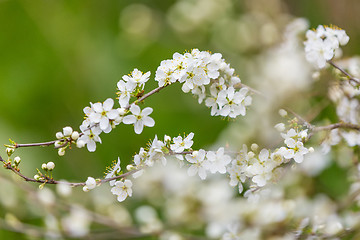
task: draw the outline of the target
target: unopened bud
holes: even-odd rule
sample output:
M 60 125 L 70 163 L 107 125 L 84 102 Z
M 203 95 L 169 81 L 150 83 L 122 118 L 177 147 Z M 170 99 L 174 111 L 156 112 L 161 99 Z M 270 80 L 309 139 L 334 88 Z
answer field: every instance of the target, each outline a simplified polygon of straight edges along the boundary
M 71 127 L 67 126 L 68 127 L 64 127 L 63 130 L 64 136 L 69 137 L 70 137 L 73 131 L 73 129 Z
M 255 151 L 260 147 L 255 143 L 253 143 L 251 146 L 251 150 Z
M 281 110 L 280 108 L 279 113 L 281 117 L 286 117 L 288 113 L 287 112 L 286 110 L 282 109 Z
M 126 166 L 127 171 L 131 171 L 135 169 L 133 165 L 130 164 Z
M 54 169 L 55 165 L 53 162 L 48 162 L 46 165 L 48 170 L 51 171 Z
M 76 140 L 79 138 L 79 132 L 75 131 L 71 134 L 71 139 Z
M 55 141 L 55 145 L 54 143 L 55 148 L 61 147 L 60 146 L 64 143 L 60 141 L 59 141 Z
M 20 163 L 21 161 L 21 158 L 18 156 L 17 156 L 14 158 L 14 162 L 17 167 Z
M 34 174 L 34 179 L 38 181 L 42 179 L 41 178 L 37 173 L 35 176 Z
M 247 152 L 249 153 L 247 154 L 249 158 L 254 158 L 255 156 L 254 152 L 250 151 L 251 152 Z
M 86 186 L 84 186 L 83 189 L 84 192 L 89 192 L 90 189 Z
M 43 170 L 47 171 L 48 170 L 47 165 L 48 164 L 43 163 L 41 167 Z
M 58 151 L 58 155 L 60 156 L 64 156 L 65 154 L 65 148 L 60 148 Z
M 13 154 L 15 150 L 13 149 L 15 148 L 6 148 L 6 152 L 9 157 Z
M 313 147 L 311 147 L 308 149 L 310 153 L 313 153 L 315 151 Z
M 307 131 L 301 131 L 300 136 L 302 138 L 307 138 L 308 134 L 307 135 Z
M 164 140 L 166 142 L 170 142 L 171 141 L 171 137 L 167 135 L 165 135 Z
M 57 140 L 58 139 L 62 139 L 64 136 L 62 132 L 57 132 L 56 135 Z
M 283 123 L 279 123 L 274 126 L 274 127 L 277 131 L 281 132 L 285 131 L 285 124 Z
M 85 146 L 85 142 L 82 140 L 78 140 L 76 144 L 77 147 L 80 148 L 81 148 Z

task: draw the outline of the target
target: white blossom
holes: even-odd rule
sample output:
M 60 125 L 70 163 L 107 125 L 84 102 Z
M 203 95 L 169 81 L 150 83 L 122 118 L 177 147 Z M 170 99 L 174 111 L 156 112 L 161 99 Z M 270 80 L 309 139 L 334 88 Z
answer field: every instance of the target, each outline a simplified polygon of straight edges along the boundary
M 205 159 L 206 151 L 202 149 L 198 150 L 200 151 L 194 151 L 190 154 L 186 154 L 185 158 L 191 165 L 188 169 L 188 174 L 189 176 L 193 176 L 197 173 L 202 180 L 204 180 L 206 177 L 207 176 L 206 171 L 209 167 L 209 162 Z
M 138 106 L 134 104 L 130 107 L 130 110 L 133 115 L 128 115 L 123 118 L 123 123 L 126 124 L 134 124 L 134 129 L 136 134 L 140 134 L 143 130 L 144 125 L 145 126 L 152 127 L 155 125 L 155 121 L 150 117 L 148 115 L 152 113 L 153 109 L 151 107 L 147 107 L 142 110 L 141 110 L 139 106 Z
M 194 133 L 191 133 L 185 138 L 184 139 L 180 136 L 173 138 L 173 142 L 175 143 L 170 145 L 170 149 L 176 153 L 180 153 L 184 151 L 186 149 L 190 149 L 193 144 L 192 137 L 193 139 Z
M 92 123 L 99 123 L 100 129 L 106 133 L 110 132 L 111 128 L 110 121 L 115 119 L 117 118 L 119 114 L 117 109 L 113 109 L 114 102 L 112 98 L 108 98 L 103 104 L 99 102 L 92 105 L 92 107 L 93 111 L 90 113 L 89 118 Z
M 138 86 L 142 88 L 143 89 L 145 84 L 149 79 L 151 73 L 150 72 L 150 71 L 143 74 L 142 72 L 135 68 L 131 73 L 130 75 L 124 75 L 123 78 L 129 85 L 129 89 L 132 91 Z
M 121 170 L 120 162 L 120 158 L 118 158 L 117 162 L 111 167 L 105 177 L 105 179 L 111 178 L 117 176 L 118 172 L 119 174 Z M 116 180 L 112 180 L 109 182 L 110 186 L 114 186 Z
M 80 127 L 80 131 L 81 129 L 83 135 L 76 141 L 81 145 L 84 143 L 86 144 L 88 151 L 93 152 L 96 150 L 96 142 L 100 142 L 101 144 L 101 140 L 99 136 L 99 135 L 102 131 L 101 130 L 98 126 L 95 126 L 90 129 L 89 127 L 85 125 L 81 125 Z
M 120 202 L 124 201 L 128 196 L 131 197 L 132 195 L 132 184 L 131 180 L 126 179 L 123 183 L 123 181 L 118 181 L 116 182 L 114 187 L 112 189 L 111 187 L 111 192 L 115 195 L 117 195 L 117 200 Z
M 211 173 L 215 173 L 218 172 L 222 174 L 226 173 L 226 167 L 231 161 L 231 157 L 223 153 L 225 152 L 225 151 L 223 147 L 220 147 L 216 152 L 210 151 L 207 152 L 206 157 L 208 159 L 209 163 L 209 169 Z

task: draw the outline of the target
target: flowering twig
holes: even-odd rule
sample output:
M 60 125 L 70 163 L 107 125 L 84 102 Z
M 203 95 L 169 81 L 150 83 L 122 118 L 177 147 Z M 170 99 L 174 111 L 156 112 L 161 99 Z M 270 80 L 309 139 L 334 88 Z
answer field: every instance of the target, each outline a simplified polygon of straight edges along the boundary
M 0 161 L 4 163 L 5 168 L 10 170 L 23 179 L 28 182 L 44 183 L 49 184 L 65 184 L 69 185 L 73 187 L 83 186 L 87 184 L 84 182 L 80 182 L 74 183 L 76 182 L 71 182 L 57 181 L 51 178 L 44 176 L 42 176 L 46 178 L 43 180 L 37 180 L 33 178 L 28 177 L 24 175 L 16 168 L 12 166 L 10 162 L 6 162 L 0 155 Z M 99 183 L 103 183 L 122 178 L 124 178 L 137 172 L 141 170 L 140 167 L 139 169 L 133 170 L 117 176 L 111 178 L 105 179 L 101 179 Z
M 330 65 L 337 69 L 343 74 L 351 81 L 355 82 L 358 85 L 360 85 L 360 81 L 359 79 L 354 77 L 347 72 L 343 69 L 334 63 L 334 62 L 330 60 L 328 61 L 327 61 Z
M 340 122 L 339 123 L 331 124 L 330 125 L 314 127 L 312 130 L 312 131 L 317 132 L 321 131 L 332 130 L 338 128 L 352 129 L 360 131 L 360 126 L 355 124 Z
M 128 109 L 127 110 L 134 104 L 135 104 L 139 103 L 143 101 L 147 98 L 163 89 L 164 88 L 170 85 L 172 84 L 169 84 L 169 85 L 165 85 L 154 89 L 149 92 L 146 94 L 145 94 L 141 97 L 130 104 L 124 109 Z

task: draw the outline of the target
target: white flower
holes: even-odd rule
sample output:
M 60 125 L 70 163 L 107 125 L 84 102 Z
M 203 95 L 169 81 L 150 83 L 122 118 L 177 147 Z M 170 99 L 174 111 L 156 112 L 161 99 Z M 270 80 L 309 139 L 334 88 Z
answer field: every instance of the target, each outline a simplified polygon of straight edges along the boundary
M 99 136 L 98 135 L 102 132 L 100 128 L 98 126 L 92 127 L 90 130 L 89 127 L 85 125 L 81 125 L 80 128 L 83 134 L 77 141 L 77 143 L 79 143 L 80 147 L 84 142 L 87 146 L 88 151 L 93 152 L 96 150 L 96 142 L 100 142 L 101 144 L 101 140 Z
M 224 153 L 224 148 L 222 147 L 216 151 L 216 153 L 212 151 L 207 152 L 206 156 L 210 164 L 209 165 L 209 169 L 211 173 L 215 173 L 218 172 L 222 174 L 226 173 L 226 167 L 231 161 L 231 157 L 225 154 Z
M 112 109 L 114 103 L 113 99 L 109 98 L 102 104 L 103 103 L 96 103 L 92 105 L 93 111 L 90 115 L 89 118 L 91 122 L 95 123 L 99 123 L 100 129 L 105 132 L 107 133 L 111 131 L 111 126 L 109 121 L 112 120 L 116 119 L 118 117 L 119 113 L 117 109 Z
M 173 138 L 173 140 L 174 144 L 170 145 L 170 149 L 176 153 L 180 153 L 184 151 L 186 149 L 190 149 L 193 144 L 192 137 L 193 139 L 194 133 L 191 133 L 184 139 L 180 136 Z
M 131 89 L 130 84 L 127 83 L 122 80 L 119 80 L 118 84 L 117 82 L 117 86 L 119 90 L 119 92 L 117 93 L 119 96 L 119 103 L 122 108 L 126 108 L 128 106 L 131 95 L 131 94 L 134 89 Z
M 184 82 L 183 86 L 182 87 L 183 92 L 187 93 L 188 92 L 198 86 L 209 84 L 210 80 L 205 74 L 205 71 L 201 68 L 200 68 L 192 66 L 190 67 L 188 67 L 186 72 L 182 77 L 180 80 L 180 82 Z
M 307 154 L 309 152 L 307 148 L 304 147 L 302 142 L 300 141 L 295 141 L 294 139 L 290 138 L 288 139 L 286 139 L 285 142 L 290 149 L 290 154 L 292 159 L 293 158 L 297 163 L 301 163 L 303 160 L 303 155 Z M 289 155 L 283 157 L 287 158 L 289 157 Z
M 158 139 L 156 135 L 149 150 L 149 157 L 145 162 L 146 165 L 151 166 L 152 166 L 155 161 L 161 161 L 164 166 L 165 166 L 167 161 L 164 154 L 163 149 L 163 148 L 165 145 L 166 144 L 159 140 Z
M 118 196 L 117 199 L 120 202 L 124 201 L 127 197 L 127 196 L 131 197 L 132 195 L 132 184 L 131 180 L 126 179 L 124 182 L 120 181 L 118 181 L 116 182 L 114 187 L 111 190 L 111 191 L 113 194 Z
M 218 94 L 217 103 L 219 104 L 220 108 L 219 114 L 222 116 L 228 116 L 232 118 L 234 118 L 239 115 L 245 116 L 246 112 L 246 106 L 249 106 L 251 103 L 251 97 L 246 95 L 249 89 L 245 88 L 240 89 L 237 93 L 233 87 L 229 87 L 227 90 L 223 90 Z
M 147 107 L 141 111 L 140 107 L 134 104 L 130 107 L 130 110 L 133 115 L 128 115 L 123 118 L 123 123 L 126 124 L 134 124 L 134 129 L 136 134 L 140 134 L 143 130 L 144 125 L 145 126 L 152 127 L 155 125 L 155 121 L 150 117 L 148 115 L 152 113 L 153 109 L 151 107 Z
M 189 176 L 193 176 L 197 173 L 202 180 L 206 179 L 207 173 L 206 175 L 206 171 L 209 167 L 209 163 L 205 158 L 206 153 L 205 150 L 201 149 L 198 151 L 193 151 L 192 154 L 187 154 L 185 157 L 188 162 L 193 164 L 188 168 L 188 174 Z
M 238 186 L 239 193 L 242 193 L 243 190 L 243 186 L 241 182 L 245 182 L 246 178 L 242 166 L 235 164 L 231 164 L 233 165 L 229 168 L 227 170 L 230 175 L 230 183 L 229 181 L 230 186 L 235 187 L 237 184 Z
M 120 158 L 118 158 L 118 160 L 111 168 L 108 172 L 105 177 L 105 179 L 111 178 L 117 176 L 118 172 L 119 174 L 121 170 L 120 162 Z M 109 182 L 110 184 L 110 186 L 114 186 L 116 181 L 117 180 L 113 180 Z
M 133 90 L 138 86 L 142 88 L 144 88 L 145 83 L 149 80 L 150 74 L 151 74 L 150 71 L 143 74 L 142 72 L 135 68 L 131 73 L 131 75 L 124 75 L 123 78 L 128 84 L 129 82 L 129 89 Z
M 173 71 L 175 68 L 173 61 L 169 60 L 165 60 L 163 61 L 162 61 L 156 72 L 155 76 L 155 80 L 159 82 L 158 83 L 159 87 L 163 86 L 166 84 L 170 84 L 175 82 L 178 80 L 174 77 L 173 72 Z

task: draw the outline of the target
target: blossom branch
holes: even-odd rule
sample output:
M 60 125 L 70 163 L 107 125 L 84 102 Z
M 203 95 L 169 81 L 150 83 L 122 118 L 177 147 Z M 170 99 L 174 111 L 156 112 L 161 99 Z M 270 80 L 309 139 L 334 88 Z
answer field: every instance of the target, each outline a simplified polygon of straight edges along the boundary
M 321 131 L 332 130 L 338 128 L 352 129 L 360 131 L 360 126 L 355 124 L 340 122 L 339 123 L 331 124 L 330 125 L 314 127 L 312 130 L 312 131 L 317 132 Z
M 334 62 L 330 60 L 328 61 L 327 61 L 330 65 L 337 69 L 343 74 L 351 81 L 355 82 L 358 85 L 360 85 L 360 81 L 359 79 L 354 77 L 347 72 L 343 69 L 334 63 Z
M 165 85 L 154 89 L 149 92 L 146 94 L 145 94 L 141 97 L 130 104 L 124 109 L 128 109 L 127 110 L 134 104 L 135 104 L 139 103 L 143 101 L 147 98 L 163 89 L 164 88 L 170 85 L 172 84 L 169 84 L 169 85 Z
M 87 184 L 84 182 L 71 182 L 57 181 L 51 178 L 44 176 L 42 176 L 46 178 L 43 180 L 38 180 L 26 176 L 21 173 L 20 170 L 12 166 L 11 163 L 6 161 L 0 156 L 0 161 L 4 163 L 4 167 L 9 170 L 10 170 L 23 179 L 28 182 L 32 182 L 50 184 L 65 184 L 69 185 L 73 187 L 83 186 Z M 101 179 L 99 183 L 103 183 L 118 179 L 125 178 L 141 170 L 141 168 L 139 168 L 111 178 L 105 179 Z

